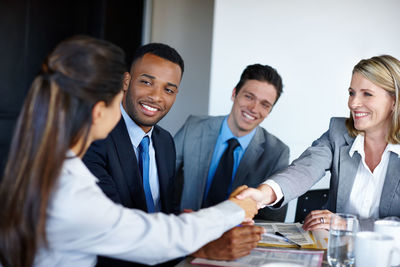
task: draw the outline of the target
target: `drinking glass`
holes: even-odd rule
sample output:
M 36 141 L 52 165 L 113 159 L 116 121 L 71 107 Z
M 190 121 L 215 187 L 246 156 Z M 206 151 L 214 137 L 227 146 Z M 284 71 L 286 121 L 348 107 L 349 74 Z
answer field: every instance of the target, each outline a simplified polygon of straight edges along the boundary
M 328 254 L 327 256 L 330 266 L 339 267 L 346 267 L 354 265 L 355 251 L 354 247 L 355 241 L 355 236 L 358 231 L 358 221 L 355 215 L 336 213 L 331 215 L 329 236 L 328 247 Z

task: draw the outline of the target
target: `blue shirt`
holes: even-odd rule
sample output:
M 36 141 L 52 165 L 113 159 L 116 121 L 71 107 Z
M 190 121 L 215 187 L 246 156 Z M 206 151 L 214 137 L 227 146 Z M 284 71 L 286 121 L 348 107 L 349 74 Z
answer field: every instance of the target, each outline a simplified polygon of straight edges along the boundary
M 150 131 L 146 133 L 134 122 L 126 112 L 121 103 L 120 107 L 122 116 L 125 122 L 128 132 L 128 134 L 134 149 L 137 161 L 139 161 L 139 151 L 138 147 L 144 136 L 148 136 L 150 141 L 149 146 L 149 156 L 150 160 L 149 165 L 149 179 L 151 192 L 154 202 L 156 212 L 160 211 L 161 207 L 160 198 L 160 194 L 157 165 L 155 155 L 155 151 L 152 140 L 152 132 L 154 127 L 152 127 Z
M 232 174 L 232 179 L 228 191 L 229 194 L 232 190 L 232 182 L 235 176 L 237 169 L 244 154 L 248 146 L 255 134 L 256 128 L 248 134 L 244 136 L 240 137 L 236 137 L 232 132 L 229 127 L 227 121 L 228 115 L 224 120 L 221 127 L 215 146 L 208 173 L 206 188 L 203 199 L 206 199 L 208 193 L 215 173 L 221 158 L 228 146 L 228 140 L 232 138 L 236 138 L 240 145 L 234 151 L 234 162 Z

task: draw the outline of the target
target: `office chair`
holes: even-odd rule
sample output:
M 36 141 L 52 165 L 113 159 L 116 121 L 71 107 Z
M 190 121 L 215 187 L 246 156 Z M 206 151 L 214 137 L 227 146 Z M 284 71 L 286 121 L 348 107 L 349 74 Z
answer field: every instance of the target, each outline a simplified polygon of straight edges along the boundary
M 312 190 L 308 191 L 304 194 L 298 198 L 297 203 L 295 218 L 295 222 L 299 222 L 303 224 L 305 218 L 308 213 L 314 210 L 317 210 L 326 209 L 326 205 L 328 200 L 329 194 L 329 189 L 319 189 L 317 190 Z

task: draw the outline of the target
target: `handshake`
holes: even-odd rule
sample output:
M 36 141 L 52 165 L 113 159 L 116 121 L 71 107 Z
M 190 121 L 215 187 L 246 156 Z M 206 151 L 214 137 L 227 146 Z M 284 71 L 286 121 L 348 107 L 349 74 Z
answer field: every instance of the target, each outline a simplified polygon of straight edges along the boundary
M 245 184 L 235 189 L 229 197 L 229 200 L 235 203 L 241 207 L 245 212 L 245 221 L 251 221 L 256 214 L 258 213 L 258 209 L 262 208 L 267 205 L 273 203 L 276 199 L 276 194 L 269 185 L 263 184 L 256 188 L 248 188 Z

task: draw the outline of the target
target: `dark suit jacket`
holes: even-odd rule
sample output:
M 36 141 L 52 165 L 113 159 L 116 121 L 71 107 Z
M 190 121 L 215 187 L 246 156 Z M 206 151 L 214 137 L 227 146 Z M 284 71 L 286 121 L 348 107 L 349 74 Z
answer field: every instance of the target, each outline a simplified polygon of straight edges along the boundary
M 116 203 L 122 204 L 125 207 L 139 209 L 147 211 L 146 203 L 142 180 L 134 149 L 132 144 L 123 118 L 121 119 L 115 128 L 106 139 L 95 142 L 90 146 L 83 159 L 84 163 L 99 180 L 98 184 L 105 194 Z M 155 152 L 160 189 L 161 211 L 165 213 L 173 213 L 178 211 L 178 206 L 173 199 L 173 183 L 175 175 L 175 160 L 176 156 L 174 142 L 172 137 L 167 131 L 156 125 L 153 130 L 152 135 L 152 139 Z M 99 259 L 98 266 L 143 266 L 141 265 L 103 258 Z
M 200 209 L 203 199 L 210 164 L 214 149 L 224 118 L 224 116 L 215 117 L 207 116 L 190 116 L 182 127 L 174 137 L 177 153 L 177 162 L 176 169 L 178 174 L 177 183 L 180 182 L 183 189 L 181 197 L 181 209 L 191 209 L 196 210 Z M 264 129 L 258 126 L 255 134 L 246 150 L 240 163 L 233 181 L 232 189 L 244 184 L 250 187 L 256 187 L 270 176 L 286 168 L 289 162 L 289 148 L 284 143 Z M 287 205 L 279 210 L 272 210 L 268 208 L 259 211 L 259 219 L 282 221 L 285 219 Z

